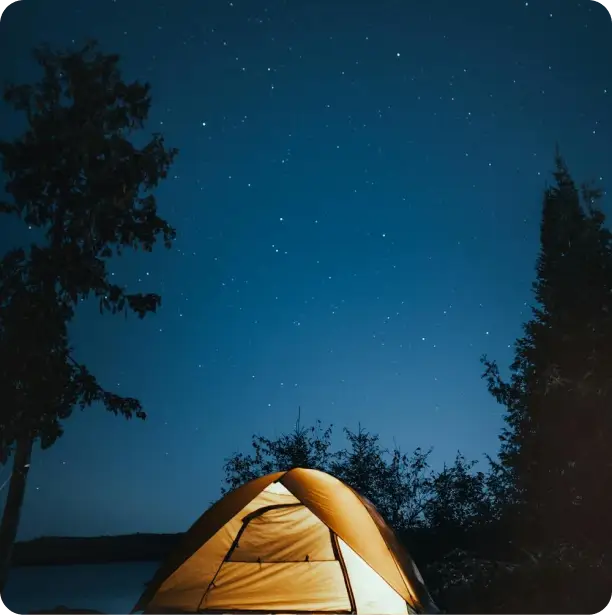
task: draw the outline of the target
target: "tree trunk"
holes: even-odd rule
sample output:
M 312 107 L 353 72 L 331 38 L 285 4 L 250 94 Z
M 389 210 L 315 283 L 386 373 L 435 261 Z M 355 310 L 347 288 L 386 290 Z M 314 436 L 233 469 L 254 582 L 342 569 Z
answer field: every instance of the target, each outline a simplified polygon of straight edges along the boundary
M 4 593 L 12 558 L 13 548 L 18 529 L 26 487 L 27 478 L 30 466 L 30 462 L 34 441 L 30 438 L 22 438 L 17 442 L 8 494 L 0 527 L 0 596 Z

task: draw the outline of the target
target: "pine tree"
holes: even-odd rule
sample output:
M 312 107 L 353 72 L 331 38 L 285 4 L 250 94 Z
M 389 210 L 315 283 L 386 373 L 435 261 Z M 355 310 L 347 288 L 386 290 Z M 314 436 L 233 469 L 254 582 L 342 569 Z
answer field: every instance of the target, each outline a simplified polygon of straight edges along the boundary
M 500 459 L 509 476 L 517 504 L 514 531 L 514 539 L 527 549 L 548 550 L 571 546 L 596 559 L 612 546 L 612 534 L 608 520 L 612 512 L 612 465 L 609 449 L 612 439 L 612 236 L 605 226 L 605 217 L 598 207 L 601 192 L 585 186 L 577 188 L 557 150 L 554 185 L 545 191 L 540 235 L 541 246 L 533 288 L 537 304 L 533 309 L 533 317 L 524 326 L 524 336 L 516 342 L 510 382 L 503 382 L 496 364 L 483 357 L 489 389 L 506 408 L 506 427 L 503 432 Z

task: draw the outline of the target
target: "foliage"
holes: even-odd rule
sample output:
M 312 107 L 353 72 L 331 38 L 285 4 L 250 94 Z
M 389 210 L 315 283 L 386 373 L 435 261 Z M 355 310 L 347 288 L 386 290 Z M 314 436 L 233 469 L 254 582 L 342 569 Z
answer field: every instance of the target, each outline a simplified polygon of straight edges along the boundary
M 465 458 L 461 453 L 457 453 L 455 463 L 450 467 L 445 464 L 441 472 L 434 476 L 431 481 L 431 496 L 425 508 L 425 524 L 432 528 L 451 527 L 467 530 L 483 519 L 492 519 L 494 515 L 493 504 L 487 490 L 486 475 L 482 472 L 471 472 L 477 462 L 467 462 Z
M 601 611 L 610 599 L 610 578 L 612 578 L 610 564 L 602 558 L 594 559 L 581 553 L 571 545 L 562 544 L 546 552 L 529 552 L 524 550 L 514 555 L 511 559 L 483 558 L 466 551 L 456 550 L 435 563 L 438 595 L 442 595 L 445 603 L 451 606 L 452 613 L 595 613 Z
M 344 434 L 349 447 L 338 450 L 331 457 L 328 471 L 370 500 L 384 517 L 395 527 L 407 527 L 416 523 L 422 515 L 427 488 L 428 459 L 430 451 L 424 452 L 418 447 L 410 457 L 397 448 L 392 451 L 382 448 L 379 442 L 379 435 L 367 432 L 360 425 L 355 433 L 344 427 Z
M 434 598 L 440 607 L 456 612 L 457 606 L 449 592 L 455 584 L 462 586 L 469 581 L 468 573 L 472 560 L 496 562 L 499 558 L 510 558 L 514 556 L 515 549 L 509 540 L 506 525 L 506 496 L 505 479 L 497 463 L 488 458 L 488 471 L 476 471 L 476 461 L 467 461 L 461 453 L 457 453 L 454 463 L 443 467 L 442 471 L 430 473 L 425 507 L 422 522 L 405 530 L 395 528 L 418 564 Z
M 142 148 L 136 148 L 128 139 L 136 130 L 142 128 L 151 104 L 149 84 L 123 82 L 118 68 L 119 56 L 101 54 L 93 41 L 77 52 L 56 52 L 42 46 L 33 53 L 44 75 L 36 85 L 9 85 L 3 99 L 28 119 L 28 130 L 17 140 L 0 142 L 3 171 L 8 178 L 5 189 L 13 201 L 0 203 L 0 212 L 17 215 L 28 225 L 42 229 L 46 243 L 8 252 L 0 263 L 0 393 L 3 402 L 0 412 L 0 461 L 5 461 L 18 437 L 37 438 L 45 449 L 61 435 L 63 422 L 75 408 L 101 402 L 108 411 L 128 417 L 146 417 L 139 401 L 106 391 L 84 365 L 74 359 L 66 331 L 79 302 L 94 296 L 99 302 L 101 313 L 134 312 L 141 318 L 158 307 L 162 298 L 154 294 L 129 293 L 111 280 L 107 268 L 108 259 L 128 248 L 150 251 L 160 236 L 168 248 L 176 231 L 158 215 L 155 197 L 151 192 L 166 175 L 177 151 L 165 149 L 163 137 L 157 134 Z
M 582 583 L 581 596 L 600 595 L 602 573 L 612 576 L 606 554 L 612 547 L 612 530 L 607 520 L 612 512 L 612 467 L 609 461 L 609 443 L 612 437 L 612 236 L 605 226 L 605 217 L 597 205 L 602 192 L 584 185 L 580 191 L 575 185 L 562 158 L 556 153 L 555 185 L 545 191 L 541 229 L 541 249 L 537 264 L 537 276 L 533 286 L 536 302 L 532 317 L 524 326 L 524 335 L 517 341 L 509 381 L 503 381 L 496 363 L 483 357 L 488 389 L 506 409 L 506 425 L 501 437 L 500 465 L 506 473 L 511 502 L 509 532 L 514 543 L 527 551 L 540 554 L 531 568 L 518 567 L 525 575 L 513 575 L 513 582 L 526 582 L 525 590 L 535 599 L 534 579 L 540 578 L 540 592 L 546 592 L 564 579 L 564 583 Z M 566 611 L 578 605 L 567 597 L 558 609 Z M 524 602 L 535 613 L 538 602 Z M 563 549 L 561 545 L 574 545 L 574 550 Z
M 381 448 L 378 436 L 359 427 L 357 433 L 344 429 L 347 447 L 331 451 L 331 426 L 324 430 L 319 422 L 309 429 L 297 427 L 293 433 L 273 439 L 256 436 L 253 441 L 254 455 L 234 454 L 225 464 L 226 475 L 224 492 L 261 475 L 298 466 L 313 467 L 330 472 L 370 499 L 407 545 L 424 575 L 427 585 L 439 606 L 456 613 L 575 612 L 597 612 L 605 601 L 611 570 L 609 558 L 601 554 L 597 560 L 568 544 L 546 551 L 529 551 L 522 545 L 513 543 L 506 513 L 515 504 L 509 497 L 506 474 L 500 464 L 490 459 L 488 472 L 474 471 L 475 465 L 458 452 L 453 465 L 445 465 L 441 471 L 432 471 L 427 460 L 428 454 L 418 449 L 412 457 Z M 390 480 L 399 458 L 404 465 L 402 487 L 396 489 Z M 420 514 L 388 516 L 398 509 L 414 511 L 419 510 Z M 401 501 L 401 506 L 384 508 L 387 501 Z M 316 465 L 308 465 L 308 460 L 316 460 Z
M 0 262 L 0 463 L 5 463 L 14 452 L 11 479 L 0 530 L 0 593 L 6 582 L 23 502 L 34 441 L 48 449 L 63 432 L 64 422 L 76 407 L 83 409 L 99 401 L 110 413 L 145 419 L 140 401 L 105 390 L 86 366 L 75 359 L 68 338 L 68 326 L 79 303 L 91 297 L 98 300 L 101 313 L 133 312 L 141 318 L 157 309 L 162 299 L 156 294 L 130 293 L 110 280 L 107 261 L 127 248 L 151 251 L 160 236 L 169 248 L 176 231 L 157 214 L 156 199 L 151 192 L 166 175 L 177 151 L 165 148 L 163 137 L 157 133 L 143 148 L 136 148 L 128 139 L 146 121 L 151 103 L 149 84 L 123 82 L 118 68 L 119 56 L 99 53 L 93 41 L 77 52 L 55 52 L 43 46 L 33 53 L 44 75 L 36 85 L 8 85 L 3 100 L 27 116 L 28 128 L 18 140 L 0 142 L 0 154 L 10 202 L 0 202 L 0 213 L 15 215 L 42 233 L 42 244 L 9 251 Z
M 223 493 L 234 489 L 254 478 L 278 471 L 288 470 L 295 467 L 304 467 L 328 471 L 330 467 L 332 456 L 330 452 L 332 425 L 323 430 L 321 422 L 317 421 L 316 425 L 309 428 L 301 427 L 298 419 L 295 430 L 289 434 L 284 434 L 274 440 L 258 435 L 254 435 L 251 444 L 254 452 L 251 456 L 238 452 L 226 460 L 224 467 L 226 487 L 222 488 Z
M 587 510 L 611 510 L 612 500 L 600 493 L 604 481 L 612 479 L 608 461 L 607 444 L 612 436 L 611 394 L 612 390 L 612 242 L 610 233 L 603 227 L 604 215 L 594 206 L 599 192 L 582 189 L 583 203 L 562 159 L 557 157 L 556 186 L 545 193 L 541 237 L 542 248 L 538 261 L 538 276 L 534 286 L 538 306 L 533 309 L 534 316 L 525 326 L 525 335 L 516 343 L 516 354 L 510 382 L 504 382 L 495 363 L 484 359 L 489 389 L 507 409 L 506 420 L 507 426 L 502 436 L 502 463 L 512 473 L 521 498 L 531 506 L 531 516 L 540 518 L 536 533 L 550 529 L 553 516 L 564 517 L 554 530 L 556 538 L 568 540 L 579 537 L 570 528 Z
M 408 543 L 418 562 L 426 567 L 432 560 L 432 555 L 441 556 L 452 550 L 457 538 L 456 533 L 475 529 L 478 514 L 493 517 L 495 496 L 484 474 L 471 472 L 474 465 L 459 454 L 452 466 L 445 466 L 441 472 L 434 472 L 429 465 L 430 452 L 417 448 L 410 456 L 396 447 L 390 451 L 381 446 L 378 435 L 368 432 L 360 426 L 356 432 L 344 428 L 346 446 L 337 450 L 331 448 L 332 425 L 324 430 L 318 421 L 315 426 L 307 429 L 298 425 L 293 433 L 272 440 L 256 435 L 252 442 L 253 454 L 236 453 L 226 460 L 224 493 L 248 481 L 271 472 L 287 470 L 297 466 L 323 470 L 332 474 L 369 499 L 402 539 Z M 427 580 L 435 578 L 424 569 Z
M 283 434 L 274 440 L 261 436 L 254 436 L 251 443 L 253 454 L 235 453 L 224 463 L 225 481 L 224 493 L 260 476 L 297 467 L 316 469 L 330 473 L 355 489 L 374 503 L 383 516 L 397 527 L 406 527 L 417 522 L 422 516 L 429 486 L 428 452 L 424 453 L 418 448 L 411 457 L 396 449 L 390 453 L 380 446 L 378 435 L 370 433 L 359 427 L 357 433 L 345 428 L 344 433 L 349 447 L 334 451 L 331 446 L 332 424 L 324 429 L 320 420 L 314 426 L 307 428 L 300 426 L 299 421 L 293 433 Z

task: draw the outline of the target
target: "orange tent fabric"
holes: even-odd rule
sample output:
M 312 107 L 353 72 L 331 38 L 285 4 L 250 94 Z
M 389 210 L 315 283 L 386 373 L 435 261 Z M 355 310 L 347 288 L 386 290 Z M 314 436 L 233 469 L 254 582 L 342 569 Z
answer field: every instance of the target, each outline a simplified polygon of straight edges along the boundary
M 271 474 L 251 481 L 228 494 L 211 507 L 185 534 L 180 544 L 158 571 L 134 608 L 133 612 L 158 613 L 354 613 L 362 615 L 404 615 L 417 612 L 438 612 L 414 563 L 372 504 L 338 479 L 319 471 L 296 468 L 289 471 Z

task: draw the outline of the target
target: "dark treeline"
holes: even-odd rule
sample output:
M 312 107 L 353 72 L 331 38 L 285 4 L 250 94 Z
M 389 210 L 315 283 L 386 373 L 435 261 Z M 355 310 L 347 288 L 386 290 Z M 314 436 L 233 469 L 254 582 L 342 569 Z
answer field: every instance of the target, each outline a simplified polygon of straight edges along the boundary
M 429 452 L 418 448 L 410 453 L 384 449 L 376 435 L 360 428 L 355 432 L 345 428 L 346 446 L 340 450 L 331 450 L 331 427 L 300 428 L 275 440 L 254 435 L 251 454 L 237 453 L 226 462 L 226 488 L 233 488 L 256 476 L 297 466 L 316 468 L 333 473 L 373 501 L 410 550 L 440 607 L 454 613 L 593 613 L 601 611 L 612 596 L 612 467 L 610 451 L 612 435 L 612 236 L 605 226 L 605 217 L 597 205 L 601 192 L 586 186 L 577 188 L 561 156 L 557 152 L 553 185 L 544 192 L 541 228 L 541 249 L 537 262 L 532 318 L 524 324 L 524 335 L 516 341 L 509 382 L 502 380 L 497 364 L 483 356 L 483 377 L 490 392 L 506 409 L 499 456 L 482 467 L 458 453 L 453 463 L 434 473 L 428 464 Z
M 225 464 L 225 492 L 261 475 L 294 467 L 309 467 L 331 473 L 370 499 L 407 545 L 439 602 L 447 603 L 455 580 L 460 580 L 456 571 L 456 560 L 471 551 L 477 536 L 478 542 L 491 547 L 491 538 L 498 530 L 501 520 L 500 500 L 502 487 L 496 465 L 489 472 L 475 471 L 476 463 L 458 454 L 453 464 L 435 473 L 429 465 L 430 450 L 416 449 L 408 454 L 397 447 L 390 450 L 383 447 L 377 435 L 360 428 L 356 431 L 344 428 L 345 447 L 333 450 L 331 439 L 333 426 L 324 427 L 320 422 L 311 427 L 303 427 L 298 423 L 295 430 L 274 440 L 259 435 L 253 437 L 251 454 L 235 453 Z M 441 604 L 456 612 L 456 604 Z M 494 545 L 487 555 L 497 557 Z
M 561 157 L 557 153 L 553 185 L 545 190 L 532 315 L 516 345 L 508 382 L 502 379 L 496 362 L 483 356 L 483 383 L 506 411 L 499 456 L 480 466 L 458 454 L 453 463 L 436 472 L 429 467 L 427 450 L 385 450 L 373 432 L 345 430 L 346 447 L 332 451 L 330 427 L 298 428 L 274 441 L 256 435 L 251 454 L 236 454 L 225 464 L 227 489 L 258 475 L 295 466 L 321 468 L 339 477 L 371 499 L 408 546 L 441 607 L 453 612 L 594 613 L 605 607 L 612 593 L 612 536 L 609 521 L 612 511 L 612 458 L 607 451 L 612 440 L 612 239 L 599 206 L 600 191 L 575 185 Z M 3 255 L 0 268 L 0 463 L 13 463 L 8 496 L 0 528 L 0 593 L 4 586 L 18 526 L 33 445 L 52 446 L 74 409 L 99 405 L 119 416 L 146 418 L 139 400 L 109 392 L 73 353 L 67 330 L 81 302 L 93 297 L 103 312 L 144 315 L 157 310 L 159 295 L 132 293 L 110 281 L 107 260 L 129 248 L 151 251 L 159 239 L 169 247 L 176 231 L 158 215 L 153 190 L 165 178 L 176 154 L 158 133 L 142 148 L 135 148 L 129 137 L 145 124 L 151 104 L 149 84 L 123 82 L 116 55 L 103 55 L 92 42 L 78 52 L 56 52 L 43 48 L 34 53 L 44 75 L 38 84 L 7 87 L 3 100 L 25 115 L 29 126 L 20 139 L 0 142 L 0 153 L 9 201 L 0 203 L 0 213 L 16 216 L 40 232 L 41 242 Z

